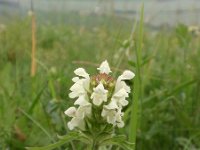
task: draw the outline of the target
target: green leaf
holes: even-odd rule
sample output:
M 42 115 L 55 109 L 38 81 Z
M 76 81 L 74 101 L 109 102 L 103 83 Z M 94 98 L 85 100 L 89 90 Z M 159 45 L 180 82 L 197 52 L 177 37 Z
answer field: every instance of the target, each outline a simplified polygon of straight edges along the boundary
M 58 147 L 62 146 L 64 144 L 73 140 L 78 140 L 80 137 L 80 133 L 76 132 L 72 132 L 64 136 L 59 136 L 60 141 L 59 139 L 59 141 L 49 145 L 42 147 L 28 147 L 25 149 L 30 150 L 51 150 Z
M 40 98 L 44 91 L 46 87 L 46 83 L 41 90 L 39 92 L 33 101 L 28 111 L 29 114 L 33 114 L 32 113 L 36 105 L 40 99 Z
M 89 136 L 90 135 L 83 132 L 73 132 L 69 133 L 73 135 L 71 136 L 76 136 L 77 133 L 78 135 L 75 140 L 81 141 L 82 142 L 86 144 L 91 144 L 92 142 L 91 137 Z M 61 140 L 66 138 L 66 136 L 58 136 L 59 140 L 60 138 Z
M 97 141 L 99 141 L 99 143 L 103 142 L 105 140 L 109 139 L 113 137 L 113 134 L 112 134 L 108 132 L 105 132 L 101 133 L 99 136 L 98 134 Z
M 36 120 L 30 115 L 23 110 L 24 109 L 18 108 L 18 110 L 30 120 L 39 128 L 42 130 L 40 131 L 43 131 L 49 138 L 50 139 L 52 140 L 50 141 L 54 141 L 54 139 L 51 135 L 45 128 L 46 127 L 44 127 Z
M 125 136 L 123 135 L 115 135 L 117 136 L 113 136 L 112 138 L 109 138 L 105 140 L 100 143 L 101 146 L 108 145 L 116 145 L 124 149 L 125 150 L 133 150 L 133 146 L 136 144 L 128 142 Z
M 131 106 L 131 112 L 129 130 L 129 140 L 133 143 L 137 142 L 136 141 L 137 129 L 138 116 L 139 108 L 139 102 L 141 98 L 142 87 L 141 74 L 141 68 L 142 56 L 141 51 L 142 53 L 143 37 L 143 29 L 144 11 L 144 3 L 141 8 L 141 12 L 139 26 L 138 39 L 136 45 L 137 45 L 136 48 L 136 74 L 133 86 L 134 91 L 132 96 L 133 98 L 133 102 Z M 135 149 L 135 145 L 134 145 L 132 149 Z

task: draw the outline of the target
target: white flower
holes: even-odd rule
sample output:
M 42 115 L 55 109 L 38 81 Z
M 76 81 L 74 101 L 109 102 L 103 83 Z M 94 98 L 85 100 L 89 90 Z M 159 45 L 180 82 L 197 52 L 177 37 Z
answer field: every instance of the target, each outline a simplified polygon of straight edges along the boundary
M 124 123 L 122 119 L 123 113 L 121 111 L 122 107 L 126 106 L 128 103 L 129 102 L 125 99 L 128 97 L 128 94 L 125 89 L 121 88 L 123 89 L 120 90 L 112 96 L 111 101 L 108 105 L 104 105 L 103 110 L 101 116 L 105 118 L 107 121 L 109 123 L 120 128 L 124 126 Z
M 86 91 L 83 85 L 84 80 L 82 79 L 80 80 L 78 80 L 78 81 L 74 83 L 74 85 L 70 88 L 71 92 L 69 95 L 70 98 L 75 98 L 85 94 L 86 92 Z
M 115 93 L 119 91 L 119 90 L 123 88 L 124 89 L 125 89 L 127 93 L 131 93 L 129 92 L 131 91 L 129 86 L 123 81 L 119 80 L 118 79 L 115 85 Z
M 106 105 L 103 106 L 107 109 L 118 109 L 119 107 L 116 102 L 115 100 L 114 102 L 113 98 L 110 103 Z
M 73 83 L 74 82 L 77 82 L 79 79 L 79 77 L 76 77 L 72 78 Z
M 71 107 L 69 108 L 64 112 L 67 116 L 71 117 L 75 117 L 76 112 L 76 108 L 75 107 Z
M 128 94 L 129 92 L 130 94 L 130 87 L 126 85 L 126 83 L 122 80 L 132 80 L 130 79 L 134 78 L 135 74 L 132 72 L 128 70 L 125 70 L 122 75 L 119 76 L 116 83 L 115 88 L 115 93 L 121 89 L 124 88 Z
M 118 77 L 122 80 L 130 80 L 134 78 L 135 74 L 129 70 L 125 70 L 121 76 Z
M 123 89 L 120 90 L 116 93 L 115 93 L 111 99 L 112 102 L 114 102 L 120 107 L 128 105 L 128 101 L 126 99 L 128 96 L 128 94 L 125 89 L 121 88 Z
M 67 124 L 69 129 L 72 130 L 77 127 L 81 129 L 82 130 L 86 129 L 85 128 L 85 124 L 84 120 L 80 118 L 75 117 L 71 119 L 72 120 L 67 123 L 69 124 Z
M 72 80 L 74 83 L 70 89 L 71 93 L 70 91 L 69 97 L 72 98 L 77 98 L 74 104 L 79 106 L 78 108 L 72 107 L 71 107 L 65 111 L 65 114 L 72 118 L 71 121 L 68 122 L 68 126 L 70 130 L 72 130 L 77 127 L 81 129 L 82 130 L 84 130 L 85 123 L 84 119 L 86 118 L 84 117 L 90 117 L 91 113 L 91 103 L 89 103 L 88 95 L 87 95 L 89 90 L 90 80 L 89 74 L 82 68 L 79 68 L 74 71 L 74 72 L 78 77 L 74 77 Z
M 84 70 L 86 69 L 80 68 L 77 69 L 73 72 L 78 76 L 86 78 L 89 78 L 89 74 Z
M 77 110 L 75 107 L 71 107 L 66 110 L 65 113 L 67 115 L 70 117 L 72 117 L 71 121 L 68 122 L 68 126 L 70 130 L 72 130 L 76 127 L 80 128 L 80 129 L 84 130 L 85 123 L 84 120 L 85 117 L 90 117 L 91 113 L 91 104 L 89 103 L 83 106 L 79 106 Z
M 79 106 L 76 112 L 76 117 L 84 119 L 86 117 L 90 117 L 91 113 L 91 104 L 89 103 L 83 106 Z
M 76 117 L 76 115 L 77 109 L 75 107 L 71 107 L 69 108 L 65 111 L 65 114 L 70 117 L 74 117 L 71 119 L 72 120 L 68 122 L 68 126 L 70 130 L 72 130 L 76 127 L 80 126 L 83 127 L 83 126 L 81 122 L 82 118 L 80 118 Z
M 122 111 L 123 107 L 129 105 L 127 100 L 128 96 L 131 91 L 130 87 L 124 82 L 127 80 L 131 80 L 135 75 L 132 71 L 126 70 L 115 80 L 112 76 L 108 75 L 111 71 L 108 63 L 106 60 L 100 64 L 100 67 L 96 69 L 101 73 L 95 76 L 90 79 L 89 74 L 82 68 L 78 68 L 73 72 L 77 75 L 72 80 L 74 83 L 70 89 L 69 98 L 76 98 L 74 105 L 79 107 L 71 107 L 66 110 L 65 113 L 68 116 L 73 118 L 68 122 L 68 126 L 70 130 L 77 128 L 84 130 L 86 121 L 89 123 L 91 122 L 89 121 L 98 122 L 97 119 L 101 119 L 98 117 L 91 118 L 94 116 L 99 116 L 99 114 L 95 114 L 100 112 L 103 119 L 107 123 L 117 127 L 121 128 L 125 125 L 122 119 L 124 113 Z M 88 127 L 92 126 L 93 124 L 88 124 Z
M 93 92 L 91 96 L 91 99 L 93 99 L 93 104 L 98 106 L 102 104 L 102 102 L 106 102 L 107 100 L 107 96 L 108 90 L 105 90 L 103 85 L 101 82 L 97 87 L 93 89 Z
M 70 98 L 74 98 L 82 96 L 86 96 L 88 91 L 89 91 L 90 78 L 88 73 L 82 68 L 79 68 L 75 70 L 74 73 L 78 76 L 80 77 L 75 77 L 71 80 L 74 82 L 75 82 L 73 86 L 70 88 L 71 92 L 69 95 Z M 81 77 L 83 78 L 78 78 Z
M 74 104 L 77 105 L 82 106 L 90 104 L 88 99 L 87 95 L 80 95 L 77 100 L 76 100 Z
M 124 127 L 124 120 L 123 122 L 122 118 L 124 114 L 125 113 L 121 112 L 121 108 L 120 110 L 119 108 L 116 114 L 116 123 L 117 127 L 121 128 Z
M 124 126 L 124 123 L 122 119 L 123 114 L 121 111 L 122 107 L 128 105 L 128 101 L 125 99 L 128 98 L 128 94 L 130 93 L 130 87 L 123 81 L 126 80 L 131 80 L 135 75 L 134 73 L 128 70 L 125 70 L 122 75 L 119 76 L 115 85 L 115 89 L 113 95 L 112 95 L 110 103 L 106 105 L 104 105 L 102 113 L 102 117 L 106 118 L 107 122 L 114 125 L 118 126 L 120 128 Z
M 124 125 L 124 123 L 122 119 L 123 113 L 122 114 L 121 109 L 107 109 L 105 106 L 102 111 L 101 116 L 105 118 L 109 124 L 113 124 L 115 126 L 119 126 L 117 127 L 122 128 Z
M 109 124 L 111 124 L 115 125 L 116 119 L 115 117 L 116 111 L 115 109 L 109 109 L 103 108 L 101 115 L 101 116 L 105 118 Z
M 101 74 L 102 73 L 109 74 L 111 71 L 108 63 L 106 59 L 104 62 L 102 62 L 99 68 L 96 69 L 99 70 Z

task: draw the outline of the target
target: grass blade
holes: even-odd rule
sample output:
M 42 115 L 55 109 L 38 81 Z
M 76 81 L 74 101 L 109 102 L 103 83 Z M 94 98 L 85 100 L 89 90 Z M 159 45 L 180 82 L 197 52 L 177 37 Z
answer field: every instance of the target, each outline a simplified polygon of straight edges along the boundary
M 40 99 L 41 95 L 42 95 L 44 90 L 45 90 L 46 86 L 46 84 L 45 84 L 42 89 L 41 89 L 37 95 L 34 99 L 28 111 L 29 114 L 33 114 L 32 113 L 36 105 Z
M 131 108 L 130 128 L 130 132 L 129 138 L 130 142 L 135 143 L 134 148 L 135 150 L 136 142 L 137 125 L 138 115 L 138 102 L 141 94 L 141 78 L 140 74 L 141 60 L 141 54 L 143 39 L 143 21 L 144 5 L 142 5 L 141 10 L 140 20 L 139 27 L 139 31 L 136 50 L 136 75 L 133 87 L 134 90 L 133 95 L 133 102 Z
M 18 108 L 20 112 L 21 112 L 29 119 L 38 127 L 49 137 L 49 140 L 50 138 L 52 142 L 55 142 L 54 138 L 50 135 L 48 131 L 43 127 L 42 126 L 39 122 L 38 122 L 31 116 L 23 110 L 20 108 Z

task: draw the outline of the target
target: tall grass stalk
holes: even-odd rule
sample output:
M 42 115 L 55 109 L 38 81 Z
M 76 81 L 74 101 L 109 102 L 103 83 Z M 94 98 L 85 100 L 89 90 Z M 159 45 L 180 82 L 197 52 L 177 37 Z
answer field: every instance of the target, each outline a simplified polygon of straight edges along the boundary
M 139 27 L 139 32 L 137 36 L 138 39 L 136 45 L 136 74 L 135 81 L 133 87 L 134 90 L 133 95 L 133 101 L 131 111 L 130 127 L 129 138 L 130 142 L 131 142 L 135 143 L 134 148 L 135 150 L 136 142 L 137 127 L 138 115 L 138 104 L 141 94 L 141 77 L 140 73 L 141 61 L 141 54 L 143 39 L 143 21 L 144 9 L 144 5 L 142 5 L 141 10 L 140 20 Z
M 36 73 L 36 57 L 35 59 L 36 55 L 36 22 L 34 12 L 32 15 L 32 28 L 31 26 L 32 32 L 32 48 L 31 61 L 32 59 L 31 66 L 31 76 L 34 77 Z

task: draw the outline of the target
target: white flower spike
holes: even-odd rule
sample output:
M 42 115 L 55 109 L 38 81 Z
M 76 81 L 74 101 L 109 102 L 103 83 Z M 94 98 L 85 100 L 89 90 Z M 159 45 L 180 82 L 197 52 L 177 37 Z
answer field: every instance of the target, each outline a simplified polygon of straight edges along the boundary
M 73 118 L 68 123 L 68 128 L 71 130 L 77 129 L 81 130 L 85 130 L 89 127 L 93 128 L 94 124 L 98 122 L 100 129 L 104 127 L 106 123 L 111 125 L 114 127 L 122 128 L 125 124 L 123 120 L 123 107 L 128 105 L 128 98 L 131 91 L 130 87 L 125 82 L 134 78 L 135 74 L 129 70 L 125 70 L 116 80 L 110 75 L 111 71 L 108 63 L 106 60 L 100 64 L 100 67 L 96 69 L 99 70 L 99 74 L 91 77 L 83 68 L 79 68 L 74 71 L 76 76 L 72 80 L 74 83 L 70 89 L 69 97 L 74 99 L 75 97 L 74 107 L 71 107 L 66 110 L 65 113 L 68 116 Z

